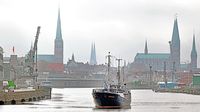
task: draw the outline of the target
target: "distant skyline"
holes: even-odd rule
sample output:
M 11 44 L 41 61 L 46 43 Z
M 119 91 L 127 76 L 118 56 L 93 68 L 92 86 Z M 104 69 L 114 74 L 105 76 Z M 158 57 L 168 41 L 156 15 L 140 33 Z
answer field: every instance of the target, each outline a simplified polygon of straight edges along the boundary
M 195 32 L 196 38 L 196 44 L 198 59 L 198 66 L 200 63 L 200 54 L 199 50 L 200 44 L 200 1 L 194 0 L 169 0 L 165 1 L 157 0 L 16 0 L 0 0 L 0 11 L 1 15 L 0 22 L 0 46 L 2 46 L 4 50 L 4 56 L 9 56 L 12 52 L 12 47 L 15 46 L 16 55 L 23 56 L 27 53 L 34 41 L 37 25 L 41 26 L 41 32 L 39 37 L 38 48 L 39 54 L 53 54 L 54 50 L 54 41 L 56 34 L 56 30 L 58 7 L 60 3 L 60 8 L 62 28 L 62 32 L 64 44 L 64 62 L 65 64 L 74 52 L 75 60 L 83 62 L 89 62 L 90 58 L 91 43 L 95 41 L 97 60 L 98 64 L 105 63 L 105 55 L 110 51 L 112 55 L 125 59 L 129 62 L 133 62 L 135 56 L 137 52 L 144 52 L 145 40 L 147 40 L 149 53 L 154 52 L 165 52 L 169 53 L 169 46 L 168 41 L 170 41 L 172 36 L 173 24 L 175 14 L 178 13 L 178 22 L 181 45 L 181 62 L 186 63 L 190 62 L 190 56 L 192 45 L 193 32 Z

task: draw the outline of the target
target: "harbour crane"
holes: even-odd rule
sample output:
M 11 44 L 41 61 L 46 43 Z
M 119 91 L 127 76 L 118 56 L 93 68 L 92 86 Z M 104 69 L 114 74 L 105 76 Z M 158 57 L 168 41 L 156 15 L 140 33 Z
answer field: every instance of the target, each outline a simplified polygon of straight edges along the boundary
M 25 67 L 26 71 L 31 75 L 29 76 L 34 76 L 34 74 L 33 74 L 35 70 L 37 73 L 37 46 L 39 37 L 40 29 L 42 27 L 38 26 L 37 29 L 37 30 L 36 34 L 33 49 L 31 46 L 31 48 L 27 55 L 26 56 L 25 63 Z

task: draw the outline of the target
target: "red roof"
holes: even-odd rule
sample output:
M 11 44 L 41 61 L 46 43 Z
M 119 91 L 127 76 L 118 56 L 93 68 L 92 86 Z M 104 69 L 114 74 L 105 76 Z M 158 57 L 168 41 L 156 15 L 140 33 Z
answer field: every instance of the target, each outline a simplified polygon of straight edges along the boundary
M 58 63 L 50 63 L 49 65 L 48 63 L 48 68 L 50 71 L 57 72 L 63 72 L 64 70 L 64 64 Z
M 192 81 L 192 75 L 187 74 L 189 75 L 182 74 L 180 77 L 179 83 L 188 84 L 190 84 Z

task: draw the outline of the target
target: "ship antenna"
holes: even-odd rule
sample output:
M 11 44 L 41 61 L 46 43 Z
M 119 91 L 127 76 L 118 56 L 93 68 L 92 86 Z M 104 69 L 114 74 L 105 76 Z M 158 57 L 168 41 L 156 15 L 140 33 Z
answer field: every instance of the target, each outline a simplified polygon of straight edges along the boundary
M 110 70 L 111 62 L 111 56 L 109 51 L 107 56 L 108 58 L 108 76 L 110 74 Z
M 124 59 L 124 63 L 122 71 L 123 79 L 123 83 L 125 83 L 125 73 L 126 61 Z

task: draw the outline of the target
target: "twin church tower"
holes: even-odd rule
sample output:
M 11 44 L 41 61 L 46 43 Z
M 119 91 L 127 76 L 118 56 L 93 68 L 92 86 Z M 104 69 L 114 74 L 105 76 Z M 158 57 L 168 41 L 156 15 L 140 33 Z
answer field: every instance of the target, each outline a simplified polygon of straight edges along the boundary
M 172 64 L 174 62 L 175 63 L 175 67 L 179 68 L 181 67 L 180 60 L 180 41 L 179 32 L 177 18 L 176 18 L 174 22 L 174 24 L 172 36 L 172 40 L 169 42 L 170 46 L 170 60 Z M 189 66 L 190 70 L 198 68 L 197 67 L 197 54 L 196 47 L 195 38 L 195 34 L 193 34 L 193 40 L 191 53 L 190 58 L 191 56 L 191 62 Z
M 63 41 L 62 37 L 61 24 L 60 13 L 60 9 L 58 9 L 58 14 L 57 25 L 56 36 L 54 46 L 55 44 L 54 49 L 54 61 L 58 63 L 63 63 L 63 50 L 64 52 L 63 45 Z M 97 65 L 96 56 L 96 54 L 95 43 L 93 43 L 91 48 L 91 52 L 90 63 L 92 65 Z
M 191 56 L 191 63 L 187 64 L 181 64 L 180 61 L 180 39 L 178 25 L 177 18 L 175 18 L 173 28 L 172 37 L 170 42 L 169 40 L 170 52 L 171 53 L 150 53 L 148 52 L 147 41 L 145 42 L 145 46 L 144 53 L 137 53 L 137 55 L 135 57 L 133 65 L 137 65 L 141 67 L 140 68 L 144 67 L 149 68 L 150 66 L 155 70 L 163 70 L 164 64 L 165 61 L 168 70 L 173 70 L 171 69 L 180 70 L 196 70 L 197 68 L 197 54 L 195 42 L 195 36 L 193 33 L 193 40 L 191 53 L 190 58 Z
M 178 26 L 177 17 L 174 22 L 174 24 L 172 36 L 172 40 L 169 42 L 170 46 L 170 62 L 172 66 L 174 63 L 174 65 L 177 69 L 181 69 L 180 56 L 180 39 Z M 188 66 L 188 69 L 193 70 L 197 68 L 197 54 L 195 40 L 195 34 L 193 34 L 193 40 L 191 53 L 190 58 L 191 56 L 191 62 Z

